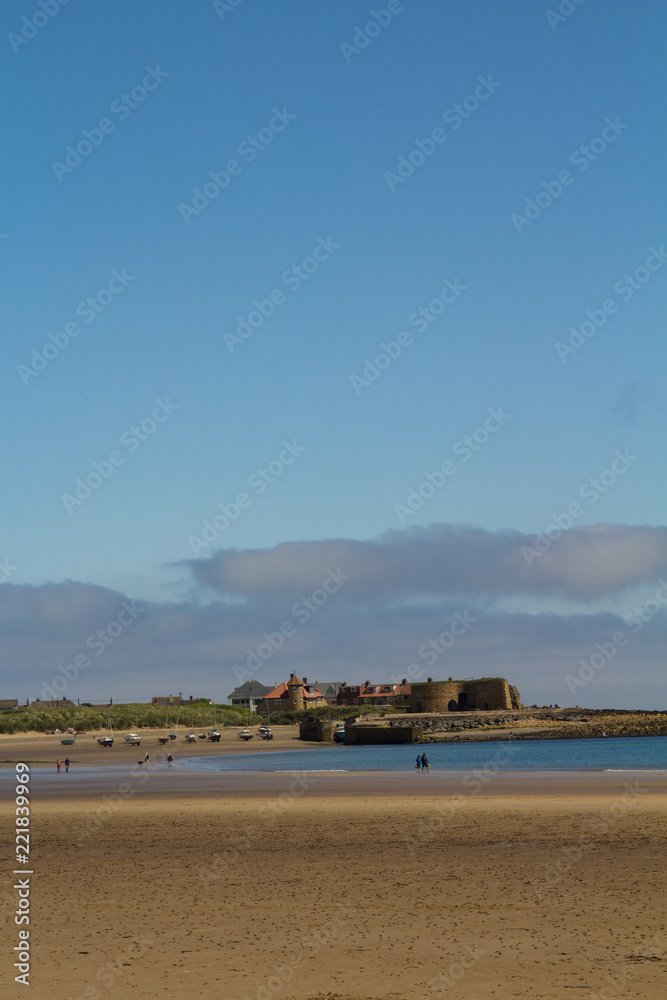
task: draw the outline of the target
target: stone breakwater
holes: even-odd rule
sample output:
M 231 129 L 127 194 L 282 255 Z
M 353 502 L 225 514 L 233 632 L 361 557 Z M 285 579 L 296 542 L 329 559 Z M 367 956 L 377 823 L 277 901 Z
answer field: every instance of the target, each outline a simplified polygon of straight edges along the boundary
M 609 737 L 667 736 L 667 712 L 636 712 L 617 710 L 576 710 L 559 713 L 549 712 L 544 714 L 537 712 L 472 715 L 462 718 L 455 715 L 444 717 L 431 716 L 420 720 L 423 730 L 422 742 L 439 742 L 476 740 L 493 730 L 499 739 L 506 738 L 511 730 L 513 740 L 579 739 Z M 391 719 L 390 726 L 414 725 L 417 717 L 413 716 L 409 719 Z
M 667 713 L 661 713 L 651 717 L 636 714 L 624 719 L 611 716 L 590 717 L 587 722 L 582 721 L 582 725 L 555 726 L 540 733 L 514 733 L 512 739 L 571 739 L 600 738 L 603 733 L 608 737 L 638 737 L 667 736 Z

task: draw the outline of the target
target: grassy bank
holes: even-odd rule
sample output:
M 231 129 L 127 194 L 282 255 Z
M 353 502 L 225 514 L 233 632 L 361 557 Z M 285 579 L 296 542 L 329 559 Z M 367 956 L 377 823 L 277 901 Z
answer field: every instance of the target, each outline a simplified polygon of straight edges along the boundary
M 216 723 L 218 727 L 237 726 L 258 726 L 263 721 L 258 715 L 249 715 L 242 709 L 226 705 L 195 704 L 169 708 L 168 715 L 165 706 L 138 704 L 110 706 L 110 709 L 86 705 L 70 708 L 53 707 L 45 703 L 37 707 L 0 713 L 0 733 L 10 734 L 33 731 L 45 732 L 57 729 L 64 730 L 69 727 L 84 731 L 94 731 L 106 728 L 108 714 L 113 729 L 131 731 L 146 728 L 163 728 L 172 732 L 178 721 L 179 728 L 206 729 Z M 350 708 L 322 708 L 317 710 L 318 717 L 342 719 L 372 712 L 373 708 L 354 706 Z M 290 725 L 306 720 L 311 711 L 272 714 L 269 718 L 270 725 Z
M 109 709 L 83 705 L 72 708 L 52 707 L 46 704 L 39 707 L 22 709 L 0 714 L 0 733 L 17 733 L 31 731 L 44 732 L 58 728 L 63 730 L 69 727 L 84 731 L 105 729 L 108 715 L 113 729 L 134 730 L 144 728 L 165 728 L 172 731 L 178 720 L 179 727 L 196 728 L 210 728 L 217 714 L 217 726 L 244 725 L 246 716 L 243 711 L 227 706 L 214 707 L 208 704 L 195 704 L 169 708 L 168 719 L 165 706 L 140 704 L 111 706 Z

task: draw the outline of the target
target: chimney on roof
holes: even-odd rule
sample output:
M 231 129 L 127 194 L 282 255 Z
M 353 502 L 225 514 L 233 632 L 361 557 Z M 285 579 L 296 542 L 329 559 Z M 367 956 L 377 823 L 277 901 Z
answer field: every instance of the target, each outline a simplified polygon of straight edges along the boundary
M 427 681 L 429 683 L 433 682 L 433 678 L 428 676 Z
M 402 685 L 406 685 L 407 683 L 407 679 L 405 678 L 403 678 L 401 682 Z
M 307 683 L 307 678 L 304 674 L 303 681 L 304 685 L 308 684 Z

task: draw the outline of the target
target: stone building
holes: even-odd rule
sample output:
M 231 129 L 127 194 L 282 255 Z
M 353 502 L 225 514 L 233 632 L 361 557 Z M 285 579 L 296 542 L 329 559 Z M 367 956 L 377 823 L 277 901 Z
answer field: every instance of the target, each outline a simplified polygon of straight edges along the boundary
M 337 702 L 338 706 L 362 705 L 406 707 L 410 699 L 411 686 L 404 677 L 400 684 L 392 683 L 371 684 L 368 680 L 359 685 L 348 685 L 344 683 L 338 691 Z
M 411 687 L 409 711 L 417 713 L 435 713 L 461 711 L 486 711 L 511 710 L 520 708 L 520 697 L 517 689 L 509 685 L 505 678 L 485 678 L 477 680 L 457 681 L 435 681 L 430 677 L 427 682 L 412 683 Z
M 320 690 L 313 684 L 308 684 L 306 676 L 302 680 L 293 672 L 288 681 L 282 683 L 262 697 L 257 706 L 257 714 L 266 716 L 275 712 L 294 712 L 312 708 L 323 707 L 327 704 Z

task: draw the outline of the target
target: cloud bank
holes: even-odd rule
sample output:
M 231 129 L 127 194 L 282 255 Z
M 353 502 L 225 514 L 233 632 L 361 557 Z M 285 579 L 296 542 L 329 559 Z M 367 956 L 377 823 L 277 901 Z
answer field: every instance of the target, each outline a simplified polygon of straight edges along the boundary
M 3 697 L 47 697 L 57 677 L 63 695 L 88 701 L 148 699 L 153 695 L 179 691 L 225 700 L 236 684 L 250 676 L 270 685 L 285 678 L 291 670 L 318 680 L 414 679 L 502 675 L 518 686 L 525 703 L 581 704 L 590 707 L 665 707 L 662 657 L 667 636 L 667 555 L 667 528 L 610 524 L 575 528 L 537 548 L 535 536 L 437 524 L 427 528 L 388 533 L 373 542 L 342 539 L 285 543 L 266 550 L 221 550 L 210 557 L 181 564 L 192 581 L 192 601 L 145 602 L 94 584 L 68 581 L 37 586 L 0 584 L 0 630 L 3 640 Z M 583 686 L 568 683 L 597 652 L 614 648 Z M 465 631 L 451 642 L 449 627 L 457 614 L 468 616 Z M 550 609 L 533 614 L 523 608 L 538 600 Z M 610 648 L 611 636 L 622 630 L 628 641 Z M 604 609 L 605 600 L 623 611 Z M 517 610 L 507 611 L 508 598 Z

